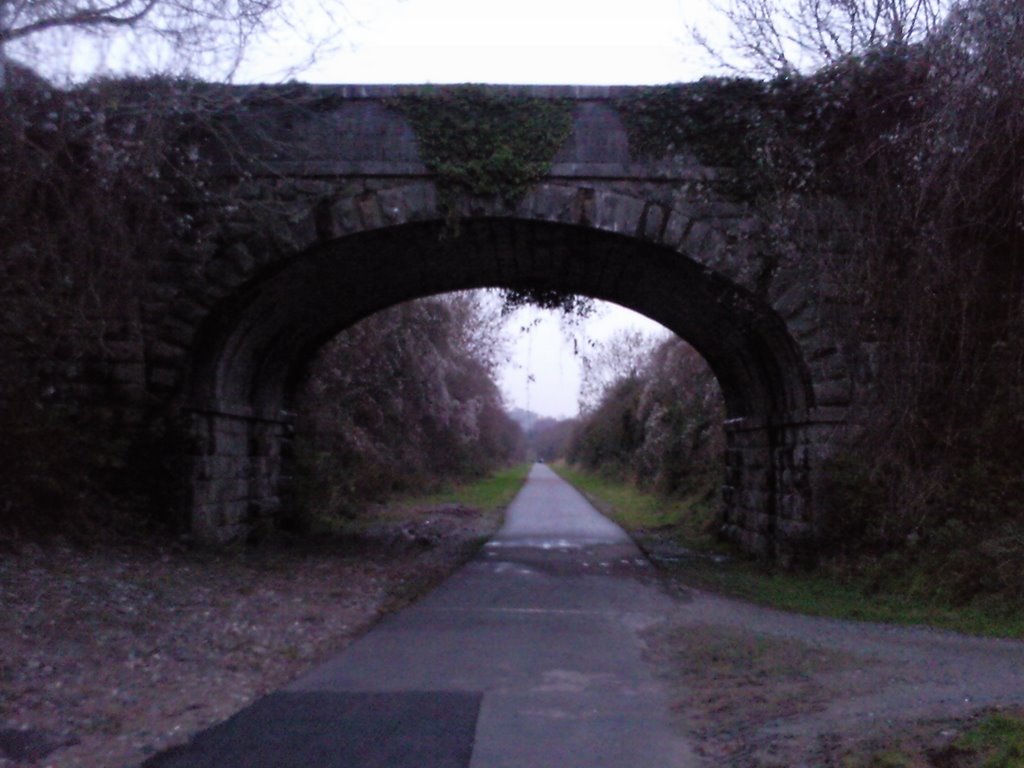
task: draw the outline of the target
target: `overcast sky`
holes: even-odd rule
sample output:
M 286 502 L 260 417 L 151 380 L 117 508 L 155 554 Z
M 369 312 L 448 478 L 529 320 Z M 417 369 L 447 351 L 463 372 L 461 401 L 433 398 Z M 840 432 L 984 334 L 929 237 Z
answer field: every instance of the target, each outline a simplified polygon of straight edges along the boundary
M 318 62 L 301 73 L 300 79 L 316 82 L 402 83 L 437 83 L 482 82 L 528 84 L 654 84 L 696 79 L 707 69 L 702 52 L 686 43 L 688 24 L 699 24 L 703 32 L 714 36 L 714 15 L 708 11 L 707 0 L 637 0 L 600 3 L 589 0 L 346 0 L 344 15 L 330 20 L 310 4 L 310 21 L 301 27 L 342 29 L 333 50 L 325 51 Z M 282 62 L 295 58 L 296 36 L 282 33 L 276 46 L 261 42 L 261 51 L 238 74 L 241 80 L 278 80 Z

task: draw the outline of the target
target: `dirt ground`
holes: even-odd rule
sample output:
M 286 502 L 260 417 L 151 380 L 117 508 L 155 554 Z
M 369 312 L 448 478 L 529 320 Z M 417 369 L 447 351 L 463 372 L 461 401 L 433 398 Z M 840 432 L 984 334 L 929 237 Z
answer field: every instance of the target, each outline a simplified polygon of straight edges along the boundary
M 674 581 L 667 586 L 678 597 L 677 610 L 662 624 L 646 632 L 649 659 L 671 686 L 678 718 L 707 764 L 745 768 L 834 766 L 842 768 L 928 768 L 957 768 L 980 764 L 962 758 L 954 743 L 978 718 L 999 709 L 1024 714 L 1024 642 L 969 637 L 943 631 L 817 618 L 781 612 L 693 589 Z
M 81 548 L 0 541 L 0 768 L 26 766 L 130 768 L 150 754 L 186 740 L 191 734 L 223 719 L 346 646 L 384 614 L 430 588 L 463 562 L 498 525 L 498 514 L 483 516 L 459 506 L 381 513 L 381 520 L 355 536 L 310 542 L 266 545 L 226 554 L 203 553 L 170 542 Z

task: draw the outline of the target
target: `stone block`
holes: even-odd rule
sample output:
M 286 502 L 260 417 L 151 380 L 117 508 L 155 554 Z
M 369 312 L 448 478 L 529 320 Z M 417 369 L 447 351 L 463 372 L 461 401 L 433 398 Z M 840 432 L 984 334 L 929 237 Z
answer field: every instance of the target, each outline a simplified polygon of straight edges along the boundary
M 641 199 L 608 192 L 599 192 L 596 201 L 597 211 L 596 226 L 601 229 L 622 234 L 635 235 L 639 230 L 646 203 Z
M 340 237 L 356 231 L 360 228 L 360 213 L 353 197 L 343 197 L 327 207 L 326 215 L 323 220 L 324 236 L 331 238 Z
M 225 532 L 231 540 L 235 538 L 239 535 L 232 530 L 237 526 L 243 525 L 249 518 L 251 502 L 248 500 L 240 500 L 221 504 L 219 508 L 221 521 L 221 527 L 227 529 Z
M 785 499 L 785 517 L 789 520 L 807 523 L 811 517 L 810 495 L 808 490 L 806 490 L 808 483 L 795 484 L 794 487 L 802 487 L 805 489 L 803 493 L 795 493 L 788 495 Z
M 691 216 L 688 211 L 673 210 L 669 212 L 662 236 L 662 242 L 664 245 L 677 250 L 686 235 L 692 220 Z
M 119 362 L 111 365 L 108 370 L 111 379 L 121 391 L 144 391 L 146 386 L 145 365 L 141 362 Z
M 394 190 L 392 194 L 401 196 L 401 206 L 405 217 L 404 222 L 440 219 L 440 214 L 438 210 L 436 186 L 432 183 L 421 182 L 405 185 Z
M 852 386 L 847 380 L 836 380 L 834 381 L 816 382 L 814 387 L 816 404 L 826 406 L 848 405 L 852 399 Z
M 224 456 L 235 456 L 248 457 L 250 454 L 248 436 L 243 433 L 241 434 L 219 427 L 211 432 L 213 439 L 213 453 Z
M 180 379 L 180 375 L 179 371 L 176 367 L 172 367 L 160 365 L 150 365 L 147 370 L 147 379 L 150 389 L 156 391 L 168 391 L 176 388 Z
M 661 242 L 667 218 L 667 213 L 665 208 L 660 205 L 652 204 L 647 207 L 645 211 L 642 229 L 640 233 L 644 239 L 654 242 Z
M 356 199 L 356 206 L 358 210 L 361 229 L 365 230 L 369 230 L 381 228 L 385 223 L 385 217 L 377 194 L 366 193 Z
M 771 540 L 764 535 L 760 533 L 749 531 L 744 531 L 741 540 L 741 546 L 747 553 L 764 560 L 770 559 L 773 553 L 773 548 Z
M 143 344 L 141 339 L 132 339 L 120 341 L 105 341 L 103 344 L 103 359 L 108 362 L 113 363 L 127 363 L 138 362 L 142 360 L 144 356 Z
M 741 530 L 738 526 L 727 523 L 722 526 L 720 533 L 727 541 L 738 544 L 741 537 Z
M 209 304 L 205 301 L 198 300 L 198 297 L 195 297 L 191 296 L 180 298 L 171 305 L 169 312 L 172 317 L 176 318 L 189 325 L 194 327 L 208 316 L 209 312 Z
M 252 252 L 249 247 L 242 243 L 233 243 L 224 249 L 222 258 L 226 262 L 234 265 L 238 272 L 247 275 L 253 271 L 257 263 L 257 259 Z
M 214 505 L 199 504 L 193 503 L 191 510 L 191 532 L 201 543 L 216 544 L 222 543 L 219 538 L 222 526 L 218 507 Z
M 748 515 L 747 524 L 747 529 L 763 536 L 768 536 L 774 528 L 774 518 L 769 514 L 762 512 L 754 512 Z
M 382 191 L 377 195 L 383 223 L 388 226 L 394 226 L 403 224 L 409 220 L 408 198 L 405 188 L 392 188 Z
M 850 376 L 850 372 L 843 357 L 837 353 L 828 357 L 824 357 L 811 361 L 808 366 L 810 370 L 812 377 L 815 381 L 833 381 L 838 379 L 849 380 Z
M 777 538 L 784 542 L 799 542 L 806 538 L 811 531 L 811 529 L 808 523 L 798 519 L 782 519 L 777 521 L 775 530 Z
M 271 233 L 272 241 L 283 251 L 289 252 L 304 251 L 318 242 L 320 238 L 314 206 L 310 204 L 294 210 L 280 226 L 275 226 Z
M 205 280 L 227 289 L 234 289 L 246 279 L 247 275 L 235 261 L 223 258 L 219 258 L 207 266 L 204 275 Z
M 161 326 L 161 339 L 169 344 L 181 346 L 183 348 L 188 348 L 191 346 L 195 332 L 195 326 L 179 318 L 171 316 L 167 316 Z
M 813 306 L 808 304 L 787 319 L 786 324 L 787 329 L 794 338 L 802 342 L 801 346 L 813 347 L 815 342 L 813 337 L 822 331 L 822 322 L 817 312 Z M 829 343 L 827 339 L 823 343 Z
M 145 295 L 148 300 L 158 302 L 162 305 L 164 305 L 171 301 L 180 293 L 182 286 L 182 281 L 168 282 L 158 282 L 151 279 L 145 290 Z
M 217 454 L 205 456 L 195 461 L 194 471 L 200 479 L 217 479 L 236 480 L 248 478 L 250 463 L 247 458 L 242 456 Z
M 237 478 L 209 478 L 193 481 L 192 490 L 193 506 L 221 507 L 228 502 L 247 501 L 251 496 L 249 480 Z
M 540 184 L 531 189 L 517 207 L 518 212 L 532 218 L 549 221 L 556 221 L 568 223 L 577 223 L 581 215 L 577 189 L 567 186 L 552 184 Z
M 577 188 L 573 206 L 574 211 L 577 215 L 576 223 L 583 225 L 592 225 L 597 219 L 596 192 L 593 188 Z
M 793 284 L 778 297 L 773 303 L 775 310 L 785 319 L 789 319 L 807 307 L 811 300 L 812 294 L 810 286 L 803 282 L 798 282 Z
M 703 263 L 704 259 L 700 258 L 705 240 L 709 237 L 712 230 L 712 225 L 705 220 L 697 220 L 692 222 L 681 243 L 682 248 L 690 257 Z

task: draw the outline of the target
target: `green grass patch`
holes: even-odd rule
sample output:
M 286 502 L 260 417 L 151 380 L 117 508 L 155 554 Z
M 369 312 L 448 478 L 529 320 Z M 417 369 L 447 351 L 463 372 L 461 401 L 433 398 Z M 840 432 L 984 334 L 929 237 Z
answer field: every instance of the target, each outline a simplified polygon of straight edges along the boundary
M 1024 720 L 1007 714 L 997 713 L 987 717 L 969 730 L 956 741 L 954 746 L 959 751 L 966 752 L 977 759 L 971 762 L 983 768 L 1024 768 Z
M 913 764 L 912 759 L 903 752 L 892 750 L 888 750 L 875 755 L 870 764 L 871 768 L 912 768 Z
M 812 572 L 786 571 L 750 560 L 726 544 L 714 541 L 714 514 L 707 504 L 675 499 L 663 499 L 624 482 L 556 464 L 553 468 L 593 502 L 599 509 L 632 534 L 641 546 L 649 550 L 662 541 L 687 547 L 699 554 L 671 561 L 655 560 L 664 573 L 686 584 L 785 610 L 820 616 L 888 623 L 924 625 L 987 636 L 1024 638 L 1024 611 L 1017 605 L 994 610 L 992 605 L 954 605 L 907 591 L 880 589 L 874 580 L 832 574 L 822 569 Z M 726 559 L 700 556 L 708 551 L 732 555 Z M 912 579 L 901 582 L 910 586 Z
M 364 504 L 352 513 L 344 515 L 320 514 L 306 514 L 305 519 L 305 533 L 317 536 L 358 536 L 382 524 L 398 524 L 419 519 L 424 510 L 444 506 L 464 507 L 476 511 L 481 518 L 488 517 L 500 522 L 500 513 L 512 500 L 522 485 L 530 468 L 530 464 L 522 464 L 493 472 L 473 480 L 446 485 L 426 493 L 409 493 L 396 495 L 383 501 Z
M 667 498 L 643 491 L 631 484 L 603 475 L 583 471 L 560 462 L 551 465 L 552 469 L 586 496 L 600 511 L 637 538 L 641 534 L 657 532 L 674 543 L 699 551 L 720 551 L 727 548 L 713 536 L 715 502 L 709 500 L 707 490 L 701 489 L 688 496 Z
M 684 579 L 702 587 L 786 610 L 812 615 L 897 624 L 925 625 L 979 635 L 1024 638 L 1024 616 L 1019 612 L 993 612 L 982 607 L 950 605 L 909 594 L 879 591 L 867 579 L 843 578 L 820 572 L 807 573 L 783 571 L 737 557 L 729 562 L 717 563 L 707 560 L 684 560 L 671 566 Z
M 451 485 L 438 491 L 422 495 L 408 495 L 397 498 L 388 505 L 404 508 L 437 506 L 447 504 L 459 505 L 483 511 L 491 511 L 504 508 L 511 502 L 525 481 L 531 464 L 523 463 L 490 474 L 476 480 Z

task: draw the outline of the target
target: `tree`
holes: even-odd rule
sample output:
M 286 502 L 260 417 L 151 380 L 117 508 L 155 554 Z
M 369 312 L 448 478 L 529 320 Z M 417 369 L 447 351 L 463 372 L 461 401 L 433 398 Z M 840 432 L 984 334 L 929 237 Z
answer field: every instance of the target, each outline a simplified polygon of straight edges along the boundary
M 311 49 L 337 37 L 341 25 L 335 17 L 342 4 L 328 0 L 303 8 L 286 0 L 0 0 L 0 88 L 9 65 L 6 56 L 12 56 L 34 67 L 44 66 L 51 73 L 83 75 L 97 67 L 105 50 L 121 64 L 117 69 L 132 68 L 202 71 L 206 76 L 231 76 L 240 64 L 251 42 L 266 33 L 286 27 L 301 36 Z M 54 58 L 76 49 L 61 71 Z M 83 48 L 93 55 L 83 58 Z
M 405 303 L 368 318 L 327 343 L 312 366 L 298 402 L 297 458 L 298 496 L 296 514 L 352 515 L 369 500 L 380 500 L 395 491 L 411 487 L 429 487 L 441 481 L 483 473 L 522 454 L 522 431 L 503 410 L 500 392 L 492 377 L 501 345 L 500 326 L 487 321 L 498 309 L 475 293 L 460 293 Z
M 729 0 L 728 4 L 715 2 L 713 6 L 728 22 L 728 45 L 724 51 L 698 29 L 690 28 L 691 36 L 721 64 L 730 70 L 772 76 L 812 71 L 849 56 L 892 45 L 904 45 L 921 40 L 940 25 L 950 11 L 953 0 Z
M 759 167 L 767 181 L 755 203 L 778 243 L 793 253 L 816 254 L 821 276 L 835 296 L 831 321 L 855 377 L 856 442 L 842 447 L 828 467 L 814 518 L 822 557 L 869 567 L 873 558 L 924 568 L 913 577 L 946 598 L 999 592 L 1017 606 L 1023 593 L 1020 498 L 1024 497 L 1024 346 L 1024 141 L 1024 7 L 1019 0 L 890 1 L 872 0 L 736 0 L 728 9 L 736 53 L 761 74 L 784 75 L 762 85 L 767 100 L 775 99 L 782 139 Z M 807 167 L 797 186 L 787 181 L 786 167 Z M 825 65 L 805 76 L 792 70 Z
M 633 365 L 621 369 L 614 380 L 604 387 L 598 402 L 580 418 L 568 447 L 569 459 L 587 468 L 616 475 L 635 482 L 640 486 L 667 494 L 691 493 L 696 490 L 713 492 L 718 480 L 724 448 L 724 435 L 721 426 L 724 416 L 724 407 L 719 386 L 709 367 L 695 350 L 678 337 L 672 336 L 644 345 Z
M 602 398 L 606 390 L 614 386 L 622 379 L 635 378 L 642 374 L 653 350 L 662 340 L 636 329 L 619 329 L 603 342 L 591 342 L 585 350 L 580 353 L 584 380 L 581 385 L 581 409 L 586 410 L 594 408 Z

